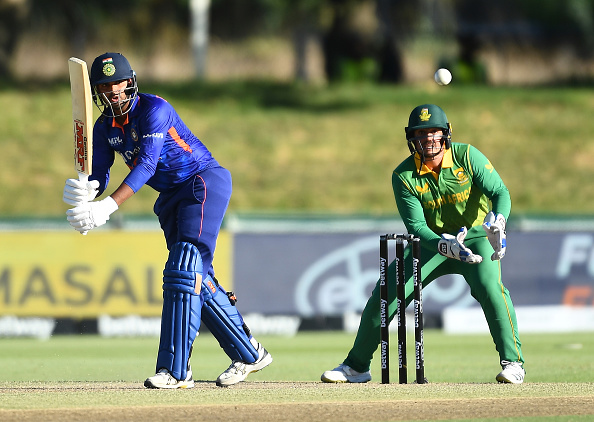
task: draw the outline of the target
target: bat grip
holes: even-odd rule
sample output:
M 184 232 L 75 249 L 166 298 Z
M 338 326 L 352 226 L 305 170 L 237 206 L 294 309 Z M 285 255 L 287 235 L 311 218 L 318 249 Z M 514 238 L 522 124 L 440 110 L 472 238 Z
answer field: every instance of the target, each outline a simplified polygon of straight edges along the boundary
M 88 175 L 84 173 L 78 172 L 78 177 L 79 181 L 84 182 L 84 183 L 88 182 Z
M 88 181 L 88 175 L 84 173 L 78 172 L 78 177 L 79 181 L 83 182 L 86 184 Z M 83 235 L 86 235 L 88 232 L 89 231 L 85 231 L 80 233 Z

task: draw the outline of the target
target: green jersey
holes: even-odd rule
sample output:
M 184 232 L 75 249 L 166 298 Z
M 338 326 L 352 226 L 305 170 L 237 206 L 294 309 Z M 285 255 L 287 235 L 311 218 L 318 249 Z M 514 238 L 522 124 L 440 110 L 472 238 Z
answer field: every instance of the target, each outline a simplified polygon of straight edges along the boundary
M 394 171 L 392 177 L 392 185 L 398 210 L 409 233 L 420 237 L 423 244 L 436 250 L 441 233 L 457 234 L 462 226 L 468 227 L 468 239 L 486 236 L 481 226 L 486 215 L 491 209 L 495 214 L 501 213 L 507 220 L 511 209 L 511 201 L 508 189 L 488 159 L 476 148 L 468 144 L 452 143 L 451 148 L 445 151 L 440 172 L 436 173 L 420 163 L 418 154 L 412 155 L 403 161 Z

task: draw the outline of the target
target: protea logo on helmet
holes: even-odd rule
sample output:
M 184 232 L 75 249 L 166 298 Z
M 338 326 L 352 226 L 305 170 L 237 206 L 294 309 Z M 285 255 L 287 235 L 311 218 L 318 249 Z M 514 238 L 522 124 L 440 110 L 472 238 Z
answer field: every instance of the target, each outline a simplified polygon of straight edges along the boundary
M 423 108 L 419 117 L 421 121 L 429 121 L 431 115 L 428 110 L 428 108 Z
M 113 59 L 110 57 L 111 58 L 106 58 L 102 60 L 103 67 L 102 68 L 103 73 L 107 76 L 113 76 L 115 73 L 116 69 L 113 63 Z

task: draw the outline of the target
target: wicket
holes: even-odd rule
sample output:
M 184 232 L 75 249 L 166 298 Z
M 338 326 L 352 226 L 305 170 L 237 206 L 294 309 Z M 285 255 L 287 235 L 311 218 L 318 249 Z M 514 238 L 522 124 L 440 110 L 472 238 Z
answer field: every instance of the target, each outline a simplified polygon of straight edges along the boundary
M 388 265 L 388 240 L 395 240 L 395 264 L 397 311 L 399 374 L 399 383 L 403 384 L 407 383 L 406 319 L 405 282 L 404 257 L 405 241 L 412 245 L 412 261 L 414 288 L 414 314 L 415 336 L 416 383 L 421 384 L 427 383 L 424 373 L 423 321 L 422 298 L 421 255 L 420 238 L 407 234 L 386 234 L 380 236 L 380 335 L 382 384 L 389 384 L 389 316 L 388 305 L 389 279 L 387 271 Z

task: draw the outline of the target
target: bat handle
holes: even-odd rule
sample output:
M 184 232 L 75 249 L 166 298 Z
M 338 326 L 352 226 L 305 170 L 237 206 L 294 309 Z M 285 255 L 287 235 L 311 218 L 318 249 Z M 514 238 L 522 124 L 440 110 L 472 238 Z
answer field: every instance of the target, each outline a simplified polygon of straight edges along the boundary
M 78 177 L 79 181 L 84 182 L 84 183 L 88 182 L 88 175 L 84 173 L 78 172 Z
M 84 173 L 78 172 L 78 175 L 79 181 L 83 182 L 86 184 L 88 181 L 88 175 Z M 80 233 L 83 235 L 86 235 L 88 232 L 89 231 L 85 231 Z

